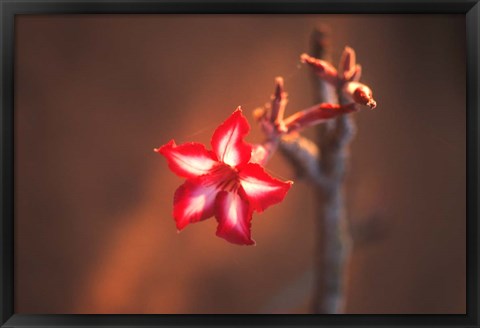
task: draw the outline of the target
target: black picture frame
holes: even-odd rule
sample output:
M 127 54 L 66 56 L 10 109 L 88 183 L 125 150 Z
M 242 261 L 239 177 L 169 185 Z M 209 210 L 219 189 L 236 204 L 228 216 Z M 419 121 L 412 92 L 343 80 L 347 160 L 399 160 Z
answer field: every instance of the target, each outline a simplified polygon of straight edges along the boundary
M 478 171 L 479 89 L 479 27 L 480 5 L 477 0 L 437 0 L 433 1 L 419 0 L 373 0 L 363 1 L 341 0 L 268 0 L 237 2 L 228 0 L 144 1 L 127 0 L 121 1 L 47 1 L 0 0 L 1 22 L 1 83 L 0 94 L 2 111 L 1 136 L 1 174 L 2 185 L 0 201 L 2 210 L 1 235 L 1 249 L 0 292 L 1 296 L 0 319 L 1 327 L 119 327 L 230 326 L 319 326 L 326 327 L 369 326 L 387 327 L 419 326 L 480 327 L 479 320 L 480 306 L 478 302 L 479 292 L 478 276 L 479 232 L 477 207 L 478 199 Z M 14 94 L 14 56 L 15 32 L 14 27 L 15 15 L 22 14 L 118 14 L 131 13 L 231 14 L 319 14 L 371 13 L 376 14 L 440 14 L 453 13 L 466 15 L 467 69 L 467 243 L 467 315 L 461 315 L 63 315 L 24 315 L 14 313 L 14 169 L 14 132 L 13 128 Z

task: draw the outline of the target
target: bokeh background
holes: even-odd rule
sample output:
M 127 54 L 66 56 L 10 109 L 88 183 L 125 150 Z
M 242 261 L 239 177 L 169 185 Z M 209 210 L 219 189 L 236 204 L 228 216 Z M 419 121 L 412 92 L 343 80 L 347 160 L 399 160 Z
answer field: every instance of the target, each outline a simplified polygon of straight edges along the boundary
M 311 295 L 315 208 L 314 192 L 301 180 L 294 185 L 284 202 L 254 217 L 253 234 L 257 247 L 237 247 L 215 236 L 215 219 L 190 226 L 178 235 L 171 215 L 173 192 L 183 181 L 168 170 L 165 160 L 151 150 L 174 137 L 178 142 L 197 141 L 208 144 L 214 128 L 241 104 L 253 127 L 247 141 L 258 142 L 263 138 L 249 113 L 269 100 L 275 76 L 284 76 L 289 98 L 289 113 L 312 105 L 313 93 L 309 71 L 298 64 L 299 53 L 308 52 L 310 33 L 317 24 L 328 24 L 332 30 L 333 60 L 337 62 L 345 44 L 355 48 L 364 72 L 362 80 L 373 88 L 379 110 L 357 112 L 358 134 L 351 147 L 351 162 L 347 182 L 348 212 L 355 244 L 347 276 L 347 313 L 466 313 L 466 180 L 465 21 L 462 15 L 69 15 L 41 16 L 21 15 L 16 17 L 15 103 L 15 311 L 19 313 L 307 313 Z M 292 178 L 293 171 L 278 153 L 267 166 L 276 177 Z

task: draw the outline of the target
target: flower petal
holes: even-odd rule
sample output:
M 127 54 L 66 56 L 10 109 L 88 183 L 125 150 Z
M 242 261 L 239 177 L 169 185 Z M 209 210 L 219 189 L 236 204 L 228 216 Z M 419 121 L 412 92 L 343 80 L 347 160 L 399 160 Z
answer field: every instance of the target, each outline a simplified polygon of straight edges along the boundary
M 229 242 L 241 245 L 252 245 L 256 243 L 251 238 L 251 226 L 252 212 L 249 203 L 245 198 L 241 196 L 241 188 L 237 192 L 233 191 L 222 191 L 218 193 L 215 204 L 215 215 L 219 223 L 217 229 L 216 235 L 227 240 Z
M 205 175 L 200 177 L 189 179 L 176 190 L 174 197 L 174 210 L 173 214 L 178 230 L 181 230 L 190 223 L 194 223 L 208 218 L 214 215 L 215 200 L 218 192 L 218 182 L 213 175 Z
M 218 158 L 222 162 L 231 166 L 237 166 L 248 162 L 251 156 L 251 146 L 243 141 L 243 138 L 248 134 L 250 127 L 247 120 L 242 114 L 240 106 L 234 113 L 215 130 L 211 141 L 212 147 Z
M 206 150 L 205 146 L 199 143 L 190 142 L 177 146 L 173 139 L 166 144 L 154 150 L 166 157 L 170 169 L 176 174 L 182 177 L 191 178 L 209 173 L 212 168 L 218 164 L 219 164 L 213 152 Z
M 270 176 L 259 164 L 249 163 L 243 166 L 239 173 L 240 182 L 253 209 L 259 212 L 261 212 L 271 205 L 281 202 L 293 183 L 292 181 L 288 181 L 284 182 Z

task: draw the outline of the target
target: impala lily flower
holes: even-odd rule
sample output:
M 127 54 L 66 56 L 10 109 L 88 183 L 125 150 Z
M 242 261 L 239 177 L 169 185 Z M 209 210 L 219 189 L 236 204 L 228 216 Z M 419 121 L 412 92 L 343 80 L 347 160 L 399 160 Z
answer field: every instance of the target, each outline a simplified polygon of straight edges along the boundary
M 175 191 L 173 216 L 179 231 L 188 225 L 215 216 L 218 222 L 216 235 L 232 243 L 243 245 L 251 245 L 255 243 L 251 237 L 251 223 L 253 211 L 261 212 L 270 206 L 283 200 L 292 183 L 291 181 L 281 181 L 270 176 L 259 164 L 251 162 L 252 146 L 242 139 L 249 133 L 250 126 L 239 107 L 231 116 L 216 129 L 211 140 L 213 151 L 207 150 L 203 144 L 190 142 L 177 146 L 173 140 L 155 150 L 166 157 L 170 169 L 179 176 L 188 179 Z

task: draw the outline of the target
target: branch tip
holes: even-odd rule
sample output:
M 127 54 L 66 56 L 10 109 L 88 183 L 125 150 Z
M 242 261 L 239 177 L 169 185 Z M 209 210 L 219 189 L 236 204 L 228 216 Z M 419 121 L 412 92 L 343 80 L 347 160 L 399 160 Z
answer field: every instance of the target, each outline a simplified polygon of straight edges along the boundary
M 262 108 L 261 107 L 254 109 L 254 110 L 252 114 L 255 121 L 259 121 L 264 118 L 266 117 L 267 112 L 265 108 Z
M 275 78 L 275 84 L 280 87 L 283 88 L 284 82 L 284 81 L 283 77 L 279 76 Z
M 371 110 L 375 109 L 377 105 L 376 101 L 374 99 L 370 99 L 367 103 L 366 105 L 369 107 L 370 107 Z
M 306 53 L 302 53 L 300 56 L 300 62 L 304 64 L 305 62 L 306 64 L 307 60 L 311 57 Z

